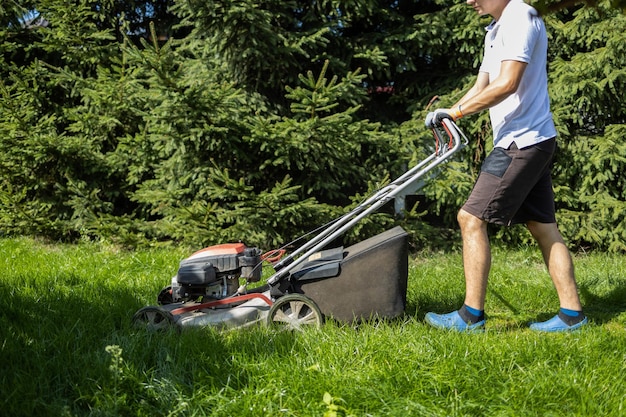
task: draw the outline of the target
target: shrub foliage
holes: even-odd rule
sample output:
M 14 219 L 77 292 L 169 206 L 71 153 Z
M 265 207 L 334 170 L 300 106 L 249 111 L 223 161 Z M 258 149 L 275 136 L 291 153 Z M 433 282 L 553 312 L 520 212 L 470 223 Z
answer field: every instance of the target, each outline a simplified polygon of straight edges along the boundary
M 445 1 L 409 2 L 385 1 L 343 2 L 184 0 L 154 3 L 83 0 L 72 5 L 56 0 L 44 0 L 0 7 L 0 233 L 38 235 L 60 240 L 101 239 L 130 245 L 175 242 L 204 245 L 236 240 L 273 246 L 285 243 L 346 212 L 364 196 L 427 155 L 432 140 L 422 121 L 433 96 L 439 96 L 435 106 L 448 106 L 472 84 L 481 54 L 483 29 L 488 22 L 465 5 Z M 624 170 L 626 109 L 622 95 L 626 82 L 626 16 L 603 1 L 596 6 L 564 9 L 546 16 L 550 37 L 550 87 L 561 148 L 554 170 L 559 222 L 573 246 L 622 251 L 626 249 Z M 395 218 L 391 208 L 366 220 L 348 236 L 354 240 L 399 222 L 413 233 L 415 245 L 455 241 L 447 231 L 455 228 L 455 214 L 468 192 L 490 144 L 490 131 L 486 113 L 459 122 L 472 141 L 457 159 L 445 166 L 401 219 Z M 513 243 L 528 239 L 524 231 L 500 230 L 499 236 Z

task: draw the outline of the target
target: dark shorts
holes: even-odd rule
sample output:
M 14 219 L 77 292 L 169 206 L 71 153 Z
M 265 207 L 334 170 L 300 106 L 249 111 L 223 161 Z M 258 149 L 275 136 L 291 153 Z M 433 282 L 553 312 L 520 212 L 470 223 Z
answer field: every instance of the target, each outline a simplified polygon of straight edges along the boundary
M 514 142 L 508 149 L 496 148 L 487 156 L 481 168 L 481 172 L 463 209 L 473 215 L 488 222 L 503 225 L 525 223 L 532 220 L 543 223 L 556 223 L 553 189 L 550 170 L 554 153 L 556 148 L 555 138 L 519 150 Z

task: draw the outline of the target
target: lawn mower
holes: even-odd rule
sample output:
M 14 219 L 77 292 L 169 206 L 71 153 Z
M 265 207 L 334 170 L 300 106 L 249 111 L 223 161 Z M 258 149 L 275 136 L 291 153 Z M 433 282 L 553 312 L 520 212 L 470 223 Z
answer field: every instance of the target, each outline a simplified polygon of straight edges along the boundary
M 467 139 L 452 120 L 444 119 L 441 126 L 432 129 L 435 140 L 433 153 L 394 181 L 383 187 L 349 212 L 319 228 L 317 234 L 289 253 L 283 248 L 267 252 L 240 242 L 215 245 L 199 250 L 180 262 L 177 272 L 169 284 L 157 296 L 158 305 L 143 307 L 133 315 L 133 324 L 153 330 L 197 326 L 211 326 L 223 329 L 241 328 L 259 323 L 296 330 L 309 326 L 321 326 L 325 318 L 349 323 L 378 318 L 394 318 L 403 314 L 406 304 L 408 269 L 408 234 L 399 226 L 348 247 L 328 247 L 344 233 L 368 215 L 376 211 L 393 199 L 414 193 L 424 185 L 423 179 L 428 172 L 432 178 L 435 169 L 467 144 Z M 274 272 L 265 283 L 261 282 L 263 263 L 272 265 Z M 259 283 L 256 288 L 248 289 L 248 284 Z

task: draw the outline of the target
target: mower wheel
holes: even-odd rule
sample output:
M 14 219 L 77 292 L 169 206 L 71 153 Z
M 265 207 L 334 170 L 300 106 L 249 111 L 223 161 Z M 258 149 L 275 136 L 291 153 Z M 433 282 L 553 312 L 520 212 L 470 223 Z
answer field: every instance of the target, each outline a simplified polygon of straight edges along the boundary
M 302 330 L 306 326 L 312 326 L 319 328 L 323 322 L 323 316 L 317 304 L 311 299 L 301 294 L 290 294 L 277 299 L 270 309 L 267 321 L 268 325 L 286 330 Z
M 172 329 L 177 327 L 174 317 L 171 313 L 155 306 L 148 306 L 142 308 L 135 313 L 132 319 L 133 325 L 137 328 L 143 328 L 152 331 L 160 331 Z

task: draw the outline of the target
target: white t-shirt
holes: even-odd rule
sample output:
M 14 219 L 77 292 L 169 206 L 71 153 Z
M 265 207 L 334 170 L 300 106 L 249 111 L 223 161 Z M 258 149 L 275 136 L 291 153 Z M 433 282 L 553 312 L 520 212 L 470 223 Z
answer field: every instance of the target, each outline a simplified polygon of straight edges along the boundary
M 536 10 L 521 0 L 511 0 L 504 10 L 499 20 L 493 22 L 486 28 L 485 49 L 480 71 L 488 73 L 490 83 L 499 75 L 501 62 L 507 60 L 521 61 L 528 64 L 525 70 L 517 91 L 498 104 L 489 109 L 494 138 L 494 146 L 508 148 L 513 141 L 520 149 L 538 143 L 556 136 L 556 131 L 552 117 L 547 87 L 547 38 L 545 26 Z

